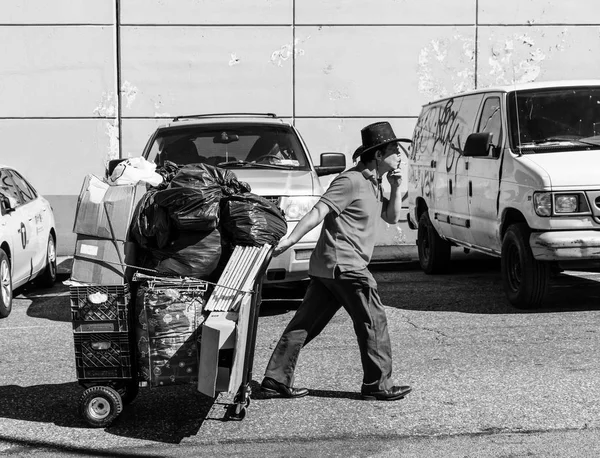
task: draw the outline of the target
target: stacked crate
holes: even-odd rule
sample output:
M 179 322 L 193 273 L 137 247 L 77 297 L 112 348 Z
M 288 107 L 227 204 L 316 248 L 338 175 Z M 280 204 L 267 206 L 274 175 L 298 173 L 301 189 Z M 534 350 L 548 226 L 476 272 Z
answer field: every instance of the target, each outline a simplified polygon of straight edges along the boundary
M 71 312 L 74 340 L 77 376 L 80 382 L 124 380 L 134 379 L 134 354 L 131 336 L 131 317 L 129 312 L 130 300 L 129 286 L 124 284 L 107 286 L 101 285 L 70 286 Z
M 111 386 L 137 385 L 137 375 L 135 371 L 135 348 L 133 318 L 131 310 L 131 266 L 135 265 L 135 244 L 129 240 L 129 229 L 136 207 L 148 189 L 145 183 L 126 185 L 113 185 L 93 175 L 87 175 L 84 180 L 77 205 L 73 230 L 77 234 L 77 238 L 71 275 L 70 298 L 77 374 L 80 384 L 88 386 L 104 383 Z

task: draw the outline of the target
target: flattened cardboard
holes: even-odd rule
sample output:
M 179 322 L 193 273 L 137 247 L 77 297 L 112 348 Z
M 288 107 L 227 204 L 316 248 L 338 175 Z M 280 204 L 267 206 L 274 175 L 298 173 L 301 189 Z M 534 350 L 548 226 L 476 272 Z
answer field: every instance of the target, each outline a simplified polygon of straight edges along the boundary
M 72 280 L 84 283 L 107 285 L 118 285 L 127 283 L 133 274 L 132 269 L 126 266 L 135 265 L 135 243 L 98 238 L 78 234 L 71 275 Z
M 127 240 L 130 223 L 136 207 L 142 197 L 147 191 L 147 185 L 144 181 L 134 185 L 110 185 L 93 175 L 86 175 L 78 201 L 73 229 L 74 233 L 95 237 L 123 241 Z

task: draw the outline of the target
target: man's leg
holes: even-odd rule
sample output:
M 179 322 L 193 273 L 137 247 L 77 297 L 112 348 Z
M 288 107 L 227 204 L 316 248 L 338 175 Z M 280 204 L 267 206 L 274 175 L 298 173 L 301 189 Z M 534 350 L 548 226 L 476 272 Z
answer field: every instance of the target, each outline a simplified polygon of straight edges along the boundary
M 310 282 L 302 303 L 284 331 L 269 361 L 265 374 L 265 378 L 270 378 L 288 387 L 293 385 L 295 367 L 301 349 L 320 333 L 329 322 L 340 307 L 340 305 L 330 291 L 325 287 L 320 278 L 311 278 Z
M 364 374 L 362 392 L 389 390 L 393 387 L 392 374 L 392 355 L 386 315 L 377 290 L 377 284 L 368 270 L 364 269 L 360 271 L 338 273 L 335 280 L 325 280 L 326 284 L 332 289 L 337 299 L 344 307 L 352 318 L 359 346 Z

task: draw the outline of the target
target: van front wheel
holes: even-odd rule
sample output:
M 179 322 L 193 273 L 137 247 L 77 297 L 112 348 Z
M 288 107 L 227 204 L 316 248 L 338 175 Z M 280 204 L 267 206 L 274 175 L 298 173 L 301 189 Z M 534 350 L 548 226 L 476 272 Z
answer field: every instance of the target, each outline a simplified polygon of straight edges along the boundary
M 501 268 L 503 283 L 506 295 L 510 303 L 514 306 L 521 309 L 531 309 L 539 307 L 542 303 L 546 295 L 550 271 L 550 263 L 538 261 L 534 258 L 528 242 L 530 230 L 526 224 L 520 223 L 511 225 L 508 229 L 503 239 L 501 258 Z
M 450 243 L 440 237 L 432 224 L 427 211 L 424 211 L 420 217 L 418 225 L 417 240 L 419 261 L 424 273 L 431 274 L 441 273 L 447 270 L 450 259 Z

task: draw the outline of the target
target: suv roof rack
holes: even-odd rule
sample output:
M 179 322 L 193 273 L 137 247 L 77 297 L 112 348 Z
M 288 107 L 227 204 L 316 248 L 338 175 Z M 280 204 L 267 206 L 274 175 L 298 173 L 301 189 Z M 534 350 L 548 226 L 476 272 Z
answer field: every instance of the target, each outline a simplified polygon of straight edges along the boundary
M 242 112 L 238 113 L 223 113 L 201 114 L 190 115 L 178 116 L 173 118 L 173 122 L 180 121 L 178 120 L 185 119 L 199 118 L 210 117 L 230 117 L 228 116 L 235 117 L 245 116 L 252 117 L 264 117 L 275 118 L 278 116 L 273 113 L 247 113 Z

